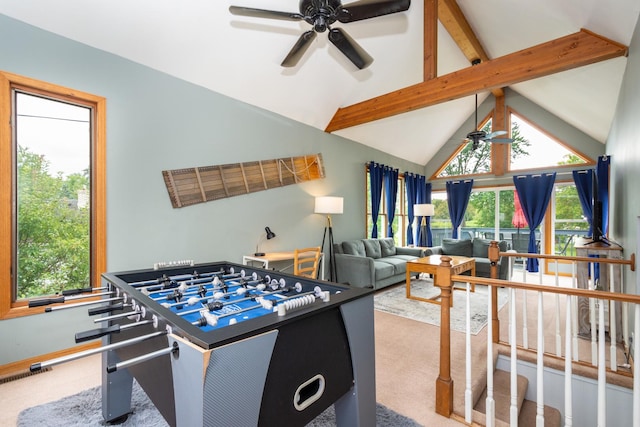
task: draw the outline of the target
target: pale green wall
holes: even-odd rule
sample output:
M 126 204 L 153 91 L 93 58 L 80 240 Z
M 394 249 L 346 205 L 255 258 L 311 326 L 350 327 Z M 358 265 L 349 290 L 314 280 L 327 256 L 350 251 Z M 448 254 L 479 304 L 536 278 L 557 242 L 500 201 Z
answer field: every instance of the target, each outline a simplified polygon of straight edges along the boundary
M 267 224 L 278 236 L 261 247 L 267 250 L 284 250 L 321 244 L 325 218 L 313 213 L 314 195 L 339 195 L 345 198 L 344 214 L 333 218 L 335 240 L 364 237 L 365 231 L 365 163 L 371 160 L 421 174 L 423 167 L 256 108 L 121 58 L 63 38 L 0 15 L 0 69 L 105 97 L 107 103 L 107 270 L 114 271 L 152 267 L 153 262 L 190 259 L 200 262 L 226 260 L 239 263 L 243 254 L 254 252 L 256 243 Z M 322 153 L 327 178 L 179 209 L 172 208 L 161 174 L 162 170 L 295 156 Z M 0 365 L 70 347 L 76 331 L 94 328 L 83 309 L 0 321 Z

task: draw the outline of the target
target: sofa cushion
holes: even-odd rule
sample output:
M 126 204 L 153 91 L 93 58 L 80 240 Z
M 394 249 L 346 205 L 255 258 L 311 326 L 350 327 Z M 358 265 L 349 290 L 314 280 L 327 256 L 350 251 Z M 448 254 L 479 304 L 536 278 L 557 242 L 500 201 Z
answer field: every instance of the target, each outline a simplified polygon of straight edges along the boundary
M 395 274 L 395 270 L 394 265 L 383 261 L 378 260 L 374 260 L 375 280 L 377 281 L 391 277 Z
M 392 256 L 390 257 L 384 257 L 377 260 L 378 261 L 387 263 L 394 266 L 394 275 L 406 273 L 406 260 Z
M 488 258 L 488 249 L 490 245 L 491 241 L 490 239 L 473 239 L 473 257 Z M 506 252 L 508 248 L 507 241 L 498 241 L 498 247 L 501 252 Z
M 396 250 L 395 243 L 393 238 L 384 238 L 379 240 L 381 251 L 381 257 L 386 257 L 396 255 Z
M 342 248 L 345 254 L 354 255 L 365 257 L 366 255 L 364 244 L 362 240 L 353 240 L 347 241 L 342 242 Z
M 377 239 L 364 239 L 363 242 L 365 250 L 366 256 L 375 259 L 381 258 L 381 250 L 380 241 Z
M 418 259 L 418 256 L 399 254 L 398 254 L 388 257 L 383 258 L 386 259 L 396 259 L 400 260 L 405 263 L 408 261 L 410 261 Z
M 473 257 L 473 244 L 471 240 L 446 239 L 442 239 L 442 250 L 443 254 L 448 255 L 452 255 L 469 257 Z
M 491 240 L 483 239 L 479 239 L 477 238 L 473 240 L 473 257 L 488 258 L 488 249 L 490 245 Z

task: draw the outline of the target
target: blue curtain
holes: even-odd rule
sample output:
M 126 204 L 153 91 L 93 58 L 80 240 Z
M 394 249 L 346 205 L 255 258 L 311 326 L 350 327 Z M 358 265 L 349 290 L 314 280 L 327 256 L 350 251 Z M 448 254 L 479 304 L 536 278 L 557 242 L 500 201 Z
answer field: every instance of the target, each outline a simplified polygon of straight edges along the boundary
M 427 247 L 432 247 L 433 245 L 431 225 L 431 217 L 427 217 L 426 220 L 427 243 Z M 426 198 L 425 203 L 431 204 L 432 202 L 432 195 L 431 197 L 432 189 L 432 185 L 431 183 L 427 183 L 425 184 L 426 190 Z
M 414 214 L 414 204 L 416 204 L 417 190 L 417 178 L 419 177 L 408 172 L 404 172 L 405 180 L 405 190 L 407 199 L 408 209 L 407 213 L 408 217 L 408 224 L 406 232 L 407 240 L 407 245 L 413 245 L 415 240 L 414 239 L 414 230 L 413 226 Z
M 388 218 L 387 237 L 394 237 L 393 227 L 393 223 L 395 215 L 398 184 L 398 169 L 393 169 L 389 167 L 385 167 L 384 172 L 384 176 L 385 196 Z
M 593 183 L 592 170 L 581 170 L 579 171 L 573 171 L 573 179 L 576 186 L 577 192 L 584 216 L 586 217 L 589 224 L 589 235 L 592 235 L 593 229 L 592 219 L 593 219 L 592 203 L 593 191 Z
M 609 201 L 609 172 L 611 156 L 604 156 L 598 157 L 598 161 L 596 169 L 596 174 L 598 181 L 598 197 L 600 202 L 602 202 L 602 224 L 600 224 L 602 232 L 606 236 L 608 233 Z
M 449 213 L 452 223 L 452 237 L 457 240 L 458 236 L 458 229 L 463 221 L 473 185 L 473 180 L 469 180 L 465 181 L 446 181 L 446 188 Z
M 530 231 L 528 253 L 537 253 L 537 247 L 535 233 L 535 229 L 539 226 L 543 219 L 548 206 L 555 182 L 556 173 L 551 174 L 537 175 L 514 176 L 513 179 Z M 538 260 L 533 258 L 527 258 L 527 271 L 534 272 L 538 272 Z
M 371 238 L 377 238 L 378 235 L 377 224 L 380 208 L 383 180 L 384 170 L 383 166 L 373 162 L 370 162 L 369 167 L 370 191 L 371 206 L 372 222 L 373 222 L 372 227 Z
M 428 199 L 427 190 L 426 177 L 419 175 L 417 176 L 416 191 L 416 203 L 419 204 L 429 203 L 430 197 Z M 430 246 L 430 242 L 428 238 L 430 233 L 427 223 L 427 227 L 426 234 L 423 230 L 421 226 L 422 221 L 422 217 L 418 217 L 417 241 L 417 245 L 423 247 Z

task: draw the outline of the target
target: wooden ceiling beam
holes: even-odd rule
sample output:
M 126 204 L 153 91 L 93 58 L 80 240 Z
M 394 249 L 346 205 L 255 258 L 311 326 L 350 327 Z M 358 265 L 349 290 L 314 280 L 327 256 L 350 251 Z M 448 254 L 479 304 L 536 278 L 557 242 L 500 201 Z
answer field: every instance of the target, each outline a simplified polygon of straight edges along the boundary
M 438 19 L 471 64 L 478 59 L 483 63 L 490 60 L 482 45 L 470 25 L 459 6 L 455 0 L 438 0 Z M 504 92 L 502 88 L 496 88 L 491 91 L 495 97 L 503 96 Z
M 349 106 L 338 109 L 325 131 L 331 132 L 464 97 L 480 92 L 502 87 L 595 63 L 606 60 L 627 55 L 628 47 L 583 29 L 576 33 L 528 48 L 405 88 Z
M 424 0 L 423 35 L 423 52 L 423 81 L 429 80 L 437 77 L 437 41 L 439 0 Z

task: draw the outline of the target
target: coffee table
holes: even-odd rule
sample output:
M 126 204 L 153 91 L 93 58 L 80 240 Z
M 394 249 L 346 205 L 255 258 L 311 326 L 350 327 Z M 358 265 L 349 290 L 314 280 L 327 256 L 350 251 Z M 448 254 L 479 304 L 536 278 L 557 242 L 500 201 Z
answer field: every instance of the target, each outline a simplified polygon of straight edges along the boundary
M 437 304 L 440 304 L 440 295 L 430 298 L 425 298 L 411 295 L 411 275 L 417 273 L 424 273 L 433 275 L 435 284 L 435 275 L 438 267 L 441 263 L 441 257 L 444 255 L 433 255 L 406 262 L 406 298 Z M 452 271 L 452 275 L 458 275 L 467 271 L 471 271 L 471 275 L 475 276 L 475 259 L 468 257 L 447 255 L 451 259 Z M 473 283 L 470 290 L 475 291 L 475 287 Z M 453 305 L 453 299 L 451 299 L 451 305 Z

